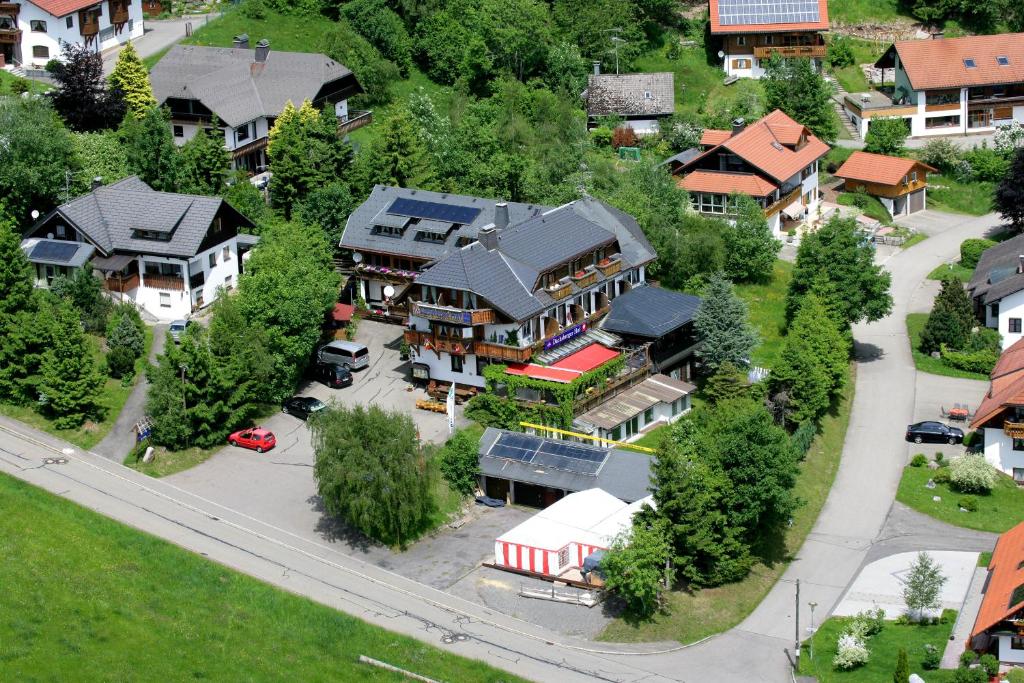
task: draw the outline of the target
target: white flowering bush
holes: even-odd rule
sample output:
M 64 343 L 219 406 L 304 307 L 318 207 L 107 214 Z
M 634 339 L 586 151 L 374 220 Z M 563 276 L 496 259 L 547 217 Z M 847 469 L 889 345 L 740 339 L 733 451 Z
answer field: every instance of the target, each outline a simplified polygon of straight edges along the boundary
M 958 491 L 964 493 L 987 494 L 995 486 L 997 473 L 993 467 L 980 455 L 964 455 L 951 460 L 949 477 L 951 486 Z
M 863 639 L 852 633 L 846 632 L 841 635 L 837 644 L 837 651 L 832 663 L 835 669 L 843 671 L 849 671 L 867 663 L 869 659 L 869 652 Z
M 994 137 L 994 146 L 997 151 L 1007 156 L 1012 155 L 1017 148 L 1024 147 L 1024 125 L 1017 121 L 1012 121 L 1010 124 L 997 127 Z

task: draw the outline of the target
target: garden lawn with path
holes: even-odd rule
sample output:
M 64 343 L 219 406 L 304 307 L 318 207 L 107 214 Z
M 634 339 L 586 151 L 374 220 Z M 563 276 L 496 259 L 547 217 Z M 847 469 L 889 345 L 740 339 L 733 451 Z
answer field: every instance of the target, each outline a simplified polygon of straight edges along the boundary
M 792 276 L 793 264 L 786 261 L 776 260 L 771 282 L 767 284 L 746 284 L 736 285 L 735 292 L 748 304 L 750 321 L 759 334 L 761 342 L 752 354 L 751 361 L 753 365 L 769 368 L 773 367 L 782 347 L 785 324 L 785 301 L 787 289 Z
M 958 279 L 962 282 L 966 283 L 970 281 L 974 271 L 973 269 L 962 266 L 960 262 L 955 262 L 941 265 L 935 268 L 927 277 L 927 279 L 940 281 L 952 277 Z
M 928 313 L 912 313 L 907 315 L 906 322 L 909 341 L 915 364 L 918 371 L 944 376 L 988 381 L 989 375 L 963 370 L 949 366 L 940 358 L 934 358 L 920 351 L 919 347 L 920 337 L 928 318 Z
M 371 625 L 346 614 L 270 586 L 5 475 L 0 475 L 0 543 L 5 561 L 0 566 L 0 582 L 4 587 L 4 617 L 0 622 L 0 641 L 5 645 L 0 670 L 1 680 L 180 680 L 184 678 L 220 680 L 403 680 L 400 676 L 357 663 L 361 653 L 437 680 L 480 681 L 519 680 L 510 674 Z
M 911 508 L 939 520 L 956 526 L 988 532 L 1003 533 L 1024 519 L 1024 493 L 1008 475 L 998 474 L 996 485 L 988 495 L 963 494 L 952 489 L 948 483 L 936 482 L 933 489 L 925 487 L 929 480 L 934 478 L 935 471 L 928 468 L 907 466 L 904 470 L 895 499 Z M 961 512 L 961 502 L 971 498 L 976 504 L 978 509 L 973 512 Z M 940 501 L 933 501 L 934 496 L 941 497 Z

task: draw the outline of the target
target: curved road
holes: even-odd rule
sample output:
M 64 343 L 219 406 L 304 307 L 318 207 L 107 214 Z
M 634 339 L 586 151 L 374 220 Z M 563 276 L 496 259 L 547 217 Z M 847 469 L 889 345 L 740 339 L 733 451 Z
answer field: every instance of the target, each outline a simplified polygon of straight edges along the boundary
M 882 321 L 854 328 L 859 380 L 838 476 L 816 526 L 785 574 L 762 603 L 740 626 L 698 645 L 682 649 L 676 644 L 620 645 L 575 641 L 396 575 L 141 474 L 93 454 L 73 451 L 65 443 L 0 417 L 0 471 L 6 472 L 248 574 L 388 628 L 535 680 L 678 681 L 791 681 L 788 653 L 794 642 L 794 585 L 801 580 L 801 625 L 809 624 L 809 601 L 817 602 L 819 620 L 833 608 L 883 531 L 908 451 L 901 438 L 914 412 L 915 375 L 904 324 L 906 313 L 926 274 L 939 264 L 956 258 L 961 240 L 982 235 L 998 223 L 994 217 L 956 219 L 932 215 L 938 234 L 891 257 L 886 265 L 893 273 L 894 313 Z M 45 461 L 63 454 L 66 464 Z

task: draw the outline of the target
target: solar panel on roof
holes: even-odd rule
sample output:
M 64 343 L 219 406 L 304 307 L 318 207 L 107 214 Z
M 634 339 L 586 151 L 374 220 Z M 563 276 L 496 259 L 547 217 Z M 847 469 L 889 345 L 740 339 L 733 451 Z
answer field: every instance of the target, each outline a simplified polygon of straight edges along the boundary
M 595 476 L 601 468 L 608 454 L 608 450 L 569 442 L 546 439 L 532 435 L 504 433 L 498 437 L 486 455 L 514 460 L 550 469 L 556 469 L 589 476 Z
M 389 206 L 388 213 L 462 224 L 471 224 L 481 212 L 481 208 L 446 204 L 406 198 L 398 198 Z
M 759 24 L 774 24 L 820 22 L 820 17 L 818 0 L 719 0 L 719 23 L 724 26 Z
M 500 435 L 488 452 L 488 455 L 526 462 L 530 462 L 537 450 L 536 440 L 524 435 L 507 433 Z
M 76 243 L 68 242 L 47 242 L 39 242 L 33 249 L 31 253 L 31 258 L 41 260 L 65 263 L 70 262 L 77 252 L 79 247 Z

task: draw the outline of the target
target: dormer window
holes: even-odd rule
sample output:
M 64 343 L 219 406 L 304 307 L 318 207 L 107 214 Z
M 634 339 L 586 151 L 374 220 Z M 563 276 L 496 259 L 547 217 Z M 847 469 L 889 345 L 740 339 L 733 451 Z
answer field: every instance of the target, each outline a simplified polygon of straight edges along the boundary
M 647 100 L 652 100 L 653 98 L 651 91 L 645 91 L 644 94 L 644 99 Z
M 964 58 L 963 62 L 966 68 L 972 69 L 976 67 L 976 61 L 972 58 Z
M 1001 55 L 996 57 L 997 65 L 1002 66 L 1008 66 L 1010 62 L 1009 58 L 1005 55 Z
M 133 231 L 133 238 L 137 239 L 166 242 L 171 240 L 172 232 L 166 232 L 150 230 L 143 230 L 137 229 Z
M 404 233 L 405 229 L 403 226 L 375 225 L 373 228 L 373 234 L 394 237 L 401 237 Z

